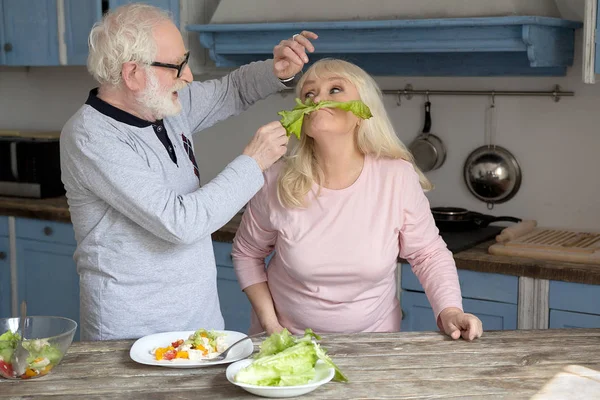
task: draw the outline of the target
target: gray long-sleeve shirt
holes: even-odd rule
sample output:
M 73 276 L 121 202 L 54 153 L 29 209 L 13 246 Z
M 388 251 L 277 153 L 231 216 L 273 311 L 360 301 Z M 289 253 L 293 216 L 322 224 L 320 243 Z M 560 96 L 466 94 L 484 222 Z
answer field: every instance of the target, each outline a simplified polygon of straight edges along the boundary
M 217 295 L 216 270 L 211 233 L 222 227 L 264 185 L 262 172 L 254 160 L 246 156 L 238 156 L 214 179 L 200 188 L 192 163 L 184 148 L 182 134 L 191 140 L 192 134 L 245 109 L 256 101 L 284 88 L 272 73 L 272 60 L 244 66 L 219 80 L 192 83 L 178 94 L 183 108 L 179 115 L 166 118 L 164 122 L 177 159 L 175 164 L 155 133 L 151 124 L 117 109 L 112 117 L 88 104 L 82 106 L 63 128 L 60 141 L 62 178 L 66 191 L 77 244 L 74 256 L 80 278 L 81 340 L 100 340 L 134 338 L 163 331 L 195 330 L 199 328 L 222 329 L 224 324 Z

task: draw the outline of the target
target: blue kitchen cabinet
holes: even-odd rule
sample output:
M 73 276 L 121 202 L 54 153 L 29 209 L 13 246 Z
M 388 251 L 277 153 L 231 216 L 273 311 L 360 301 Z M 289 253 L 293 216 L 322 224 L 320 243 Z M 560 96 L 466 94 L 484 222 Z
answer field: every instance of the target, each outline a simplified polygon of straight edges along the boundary
M 225 329 L 232 330 L 244 333 L 248 332 L 250 327 L 251 305 L 246 295 L 241 289 L 233 268 L 233 264 L 231 255 L 232 247 L 232 243 L 217 242 L 213 240 L 213 245 L 217 269 L 217 282 L 219 298 L 221 309 L 225 323 Z M 268 264 L 272 256 L 272 253 L 264 260 Z
M 86 65 L 88 54 L 88 36 L 94 24 L 102 18 L 102 0 L 64 0 L 65 36 L 65 40 L 67 55 L 67 65 Z
M 7 318 L 11 317 L 11 275 L 9 257 L 9 241 L 8 237 L 0 236 L 0 318 Z
M 557 310 L 550 310 L 549 323 L 549 328 L 596 328 L 600 327 L 600 315 L 597 315 Z
M 517 328 L 517 306 L 513 304 L 495 302 L 463 298 L 463 307 L 466 312 L 476 315 L 481 321 L 485 330 L 512 330 Z M 424 292 L 415 292 L 403 290 L 401 295 L 402 313 L 401 331 L 437 331 L 438 329 L 431 306 Z
M 107 1 L 97 0 L 65 0 L 65 40 L 67 51 L 67 65 L 86 65 L 89 51 L 88 48 L 88 36 L 94 24 L 101 19 L 105 8 L 114 8 L 134 1 L 136 0 L 111 0 Z M 153 5 L 171 12 L 175 21 L 179 21 L 180 10 L 179 0 L 148 0 L 142 2 Z
M 11 291 L 10 284 L 11 280 L 10 261 L 10 254 L 8 232 L 8 218 L 0 215 L 0 318 L 7 318 L 11 316 Z
M 26 66 L 59 65 L 58 34 L 58 23 L 57 0 L 0 0 L 1 11 L 0 24 L 0 64 L 15 66 Z
M 79 324 L 79 278 L 73 258 L 73 254 L 76 248 L 72 224 L 22 218 L 16 218 L 16 225 L 18 301 L 26 300 L 28 307 L 28 315 L 45 315 L 66 317 L 74 320 Z M 74 339 L 79 341 L 79 325 Z
M 109 5 L 111 9 L 112 9 L 125 4 L 135 2 L 140 2 L 155 6 L 161 8 L 170 12 L 173 18 L 173 20 L 177 22 L 176 26 L 179 26 L 180 16 L 180 0 L 109 0 Z
M 232 243 L 216 242 L 214 240 L 213 245 L 217 269 L 217 282 L 219 298 L 221 309 L 225 322 L 225 329 L 230 330 L 247 333 L 250 327 L 250 323 L 251 305 L 245 293 L 241 290 L 234 271 L 231 255 Z
M 600 285 L 593 285 L 578 283 L 555 281 L 551 281 L 549 287 L 549 328 L 600 328 Z
M 8 217 L 4 216 L 0 216 L 0 236 L 8 237 L 9 233 L 8 224 Z
M 481 319 L 485 330 L 498 330 L 517 329 L 518 278 L 514 276 L 486 273 L 464 270 L 458 270 L 459 279 L 463 300 L 463 307 L 465 312 L 474 314 Z M 432 309 L 422 287 L 413 272 L 409 264 L 402 264 L 401 271 L 401 287 L 402 331 L 425 331 L 438 330 Z

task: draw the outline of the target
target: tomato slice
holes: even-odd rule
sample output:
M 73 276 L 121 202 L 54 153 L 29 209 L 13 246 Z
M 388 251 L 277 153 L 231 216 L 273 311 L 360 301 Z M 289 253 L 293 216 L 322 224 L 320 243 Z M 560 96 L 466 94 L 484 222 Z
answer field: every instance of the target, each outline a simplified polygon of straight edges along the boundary
M 10 377 L 13 377 L 14 375 L 14 370 L 13 372 L 12 364 L 10 364 L 4 361 L 0 361 L 0 371 L 4 374 Z
M 175 358 L 177 353 L 176 350 L 170 350 L 166 352 L 165 352 L 163 356 L 163 359 L 167 360 L 171 360 Z
M 184 340 L 182 339 L 180 339 L 176 341 L 171 343 L 172 347 L 176 348 L 183 344 L 184 342 Z

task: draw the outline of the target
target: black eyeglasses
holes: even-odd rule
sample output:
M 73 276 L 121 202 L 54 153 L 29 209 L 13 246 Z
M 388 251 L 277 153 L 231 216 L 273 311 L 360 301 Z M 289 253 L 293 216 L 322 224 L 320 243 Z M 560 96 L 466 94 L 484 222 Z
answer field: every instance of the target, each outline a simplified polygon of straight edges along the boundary
M 189 59 L 190 52 L 188 51 L 185 55 L 183 61 L 179 64 L 174 64 L 157 62 L 153 62 L 149 65 L 154 66 L 168 68 L 176 69 L 177 71 L 177 78 L 180 78 L 181 74 L 183 70 L 187 64 Z

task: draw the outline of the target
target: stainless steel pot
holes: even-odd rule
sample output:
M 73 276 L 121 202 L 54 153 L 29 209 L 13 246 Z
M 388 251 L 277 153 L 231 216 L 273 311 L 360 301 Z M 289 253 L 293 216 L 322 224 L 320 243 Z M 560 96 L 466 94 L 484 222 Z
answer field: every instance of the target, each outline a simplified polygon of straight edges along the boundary
M 470 191 L 474 196 L 488 204 L 488 208 L 492 209 L 495 203 L 503 203 L 513 198 L 520 188 L 522 178 L 520 167 L 515 157 L 505 148 L 498 146 L 481 146 L 473 151 L 468 157 L 464 166 L 464 179 L 467 186 Z
M 488 209 L 492 209 L 496 203 L 503 203 L 513 198 L 520 188 L 522 177 L 520 166 L 513 154 L 503 147 L 492 144 L 493 131 L 496 129 L 493 120 L 494 112 L 494 104 L 491 108 L 490 124 L 486 124 L 486 140 L 488 140 L 488 144 L 475 149 L 467 158 L 464 165 L 463 172 L 465 182 L 470 192 L 477 198 L 487 203 Z M 488 139 L 488 125 L 491 127 Z
M 446 158 L 446 149 L 441 139 L 430 132 L 431 128 L 431 103 L 426 100 L 425 107 L 425 121 L 422 133 L 409 145 L 409 149 L 413 155 L 416 164 L 422 172 L 426 172 L 440 168 L 443 164 Z

